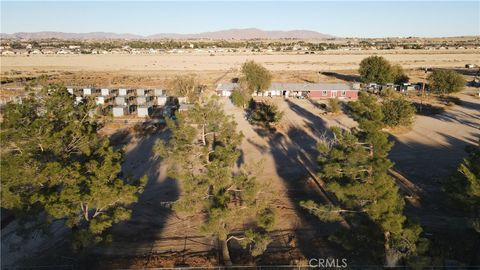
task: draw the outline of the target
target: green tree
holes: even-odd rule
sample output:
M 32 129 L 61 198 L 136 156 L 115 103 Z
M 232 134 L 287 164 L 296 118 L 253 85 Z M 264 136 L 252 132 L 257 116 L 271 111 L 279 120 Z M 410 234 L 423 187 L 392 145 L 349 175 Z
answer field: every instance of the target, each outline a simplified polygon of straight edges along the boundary
M 458 203 L 463 209 L 467 209 L 471 214 L 474 222 L 473 224 L 476 231 L 480 233 L 480 140 L 476 146 L 469 146 L 465 148 L 468 155 L 459 166 L 455 175 L 446 183 L 445 188 L 451 198 Z
M 249 103 L 252 98 L 251 96 L 252 94 L 250 90 L 248 89 L 248 85 L 244 79 L 240 79 L 238 85 L 234 90 L 231 95 L 230 98 L 231 99 L 233 104 L 239 107 L 244 108 Z
M 341 106 L 339 102 L 338 98 L 332 99 L 332 98 L 328 100 L 329 106 L 330 113 L 331 112 L 335 114 L 339 113 L 341 109 Z
M 258 64 L 253 61 L 247 61 L 242 65 L 241 70 L 243 77 L 242 79 L 246 82 L 250 94 L 256 93 L 260 93 L 266 90 L 270 87 L 272 79 L 271 73 L 264 67 Z
M 183 75 L 181 76 L 175 76 L 169 83 L 169 90 L 171 90 L 173 95 L 180 97 L 186 97 L 189 103 L 196 103 L 199 99 L 203 89 L 203 86 L 199 84 L 196 78 L 192 75 Z
M 353 133 L 333 127 L 334 140 L 330 142 L 322 142 L 318 144 L 320 171 L 319 175 L 326 183 L 326 189 L 334 194 L 340 202 L 340 206 L 330 206 L 318 205 L 312 202 L 303 202 L 302 206 L 322 220 L 327 221 L 337 220 L 343 217 L 352 220 L 367 218 L 380 228 L 383 244 L 385 263 L 390 266 L 395 266 L 401 258 L 407 257 L 417 253 L 417 245 L 424 241 L 418 238 L 421 232 L 420 226 L 409 221 L 403 214 L 404 202 L 393 179 L 389 176 L 388 171 L 394 164 L 386 157 L 393 144 L 388 141 L 387 134 L 381 131 L 384 117 L 380 106 L 375 97 L 365 94 L 361 94 L 358 101 L 354 102 L 350 105 L 353 118 L 359 122 L 360 131 Z M 341 241 L 349 241 L 347 237 Z
M 409 82 L 409 78 L 406 74 L 402 67 L 398 64 L 391 66 L 391 69 L 393 81 L 396 84 L 400 84 L 407 83 Z
M 388 60 L 383 57 L 379 56 L 371 56 L 362 60 L 360 64 L 359 71 L 361 78 L 364 83 L 373 83 L 385 84 L 393 81 L 392 67 Z
M 280 122 L 283 116 L 284 112 L 279 111 L 278 107 L 274 104 L 270 104 L 265 102 L 254 102 L 253 99 L 249 106 L 251 111 L 249 119 L 250 122 L 257 125 L 260 125 L 266 128 L 270 128 Z
M 259 255 L 264 251 L 270 240 L 266 233 L 273 228 L 274 219 L 274 211 L 270 207 L 271 194 L 267 192 L 268 188 L 257 182 L 254 174 L 242 169 L 234 174 L 235 163 L 240 154 L 239 147 L 243 136 L 236 131 L 236 123 L 229 117 L 225 115 L 220 105 L 214 99 L 205 104 L 197 104 L 189 111 L 179 114 L 176 121 L 168 120 L 168 126 L 171 131 L 171 138 L 167 141 L 159 140 L 156 144 L 156 152 L 167 159 L 169 166 L 169 174 L 181 182 L 183 194 L 174 206 L 174 210 L 185 212 L 205 215 L 201 231 L 216 238 L 222 243 L 225 262 L 229 262 L 228 241 L 235 239 L 248 248 L 253 256 Z M 233 229 L 238 229 L 248 221 L 255 221 L 243 235 L 232 234 Z
M 105 230 L 114 224 L 130 217 L 129 205 L 137 201 L 137 197 L 143 190 L 145 180 L 120 179 L 121 166 L 123 155 L 121 151 L 115 151 L 109 145 L 109 140 L 96 134 L 102 125 L 92 111 L 96 107 L 92 99 L 76 106 L 74 97 L 67 92 L 65 88 L 55 84 L 42 89 L 40 92 L 32 93 L 20 104 L 8 104 L 5 109 L 1 128 L 2 152 L 1 167 L 2 207 L 12 210 L 18 217 L 39 220 L 46 214 L 46 222 L 56 219 L 65 219 L 68 226 L 74 231 L 75 247 L 81 248 L 105 239 Z
M 448 94 L 461 91 L 465 86 L 466 82 L 464 77 L 456 72 L 452 70 L 445 70 L 435 69 L 427 78 L 429 82 L 430 86 L 430 90 L 435 93 L 442 94 Z
M 411 102 L 402 98 L 395 98 L 391 99 L 388 99 L 383 102 L 382 107 L 382 111 L 384 115 L 383 123 L 389 127 L 406 126 L 404 127 L 410 126 L 413 122 L 416 110 Z

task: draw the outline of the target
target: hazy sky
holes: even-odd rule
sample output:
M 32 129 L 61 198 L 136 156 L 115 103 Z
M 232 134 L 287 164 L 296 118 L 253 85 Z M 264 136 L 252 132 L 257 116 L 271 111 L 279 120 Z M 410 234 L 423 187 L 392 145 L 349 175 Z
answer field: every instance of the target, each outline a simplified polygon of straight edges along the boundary
M 85 2 L 64 1 L 50 2 L 36 1 L 32 2 L 16 1 L 1 1 L 1 33 L 48 31 L 77 32 L 105 32 L 128 33 L 147 35 L 158 33 L 194 33 L 235 28 L 247 28 L 254 27 L 266 30 L 284 30 L 305 29 L 345 37 L 424 36 L 443 36 L 480 35 L 480 0 L 467 2 L 433 2 L 408 2 L 404 1 L 374 2 L 251 2 L 145 2 L 116 1 L 102 2 L 97 1 Z

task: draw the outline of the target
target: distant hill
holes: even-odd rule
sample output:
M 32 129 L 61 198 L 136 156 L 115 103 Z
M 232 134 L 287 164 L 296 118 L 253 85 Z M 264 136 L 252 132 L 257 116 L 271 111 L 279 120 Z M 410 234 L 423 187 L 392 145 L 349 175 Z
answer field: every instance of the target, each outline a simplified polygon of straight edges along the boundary
M 322 39 L 333 38 L 334 36 L 320 33 L 315 31 L 303 30 L 279 31 L 268 31 L 255 28 L 248 28 L 246 29 L 233 29 L 218 31 L 193 34 L 161 33 L 148 36 L 144 36 L 132 34 L 113 33 L 107 32 L 75 33 L 53 32 L 21 32 L 10 34 L 1 33 L 0 38 L 5 39 L 29 39 L 33 40 L 38 39 L 47 39 L 51 38 L 62 39 L 102 40 L 109 39 L 144 39 L 148 40 L 161 39 Z

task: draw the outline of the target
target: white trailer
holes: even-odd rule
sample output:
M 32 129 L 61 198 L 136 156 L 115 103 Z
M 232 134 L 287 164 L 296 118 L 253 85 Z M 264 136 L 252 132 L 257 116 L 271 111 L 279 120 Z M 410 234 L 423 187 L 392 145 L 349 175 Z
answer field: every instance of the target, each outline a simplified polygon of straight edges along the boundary
M 116 97 L 115 98 L 115 105 L 120 106 L 125 106 L 127 105 L 126 101 L 126 97 L 124 96 L 118 96 Z
M 92 89 L 90 88 L 84 88 L 83 91 L 83 96 L 87 96 L 92 94 Z

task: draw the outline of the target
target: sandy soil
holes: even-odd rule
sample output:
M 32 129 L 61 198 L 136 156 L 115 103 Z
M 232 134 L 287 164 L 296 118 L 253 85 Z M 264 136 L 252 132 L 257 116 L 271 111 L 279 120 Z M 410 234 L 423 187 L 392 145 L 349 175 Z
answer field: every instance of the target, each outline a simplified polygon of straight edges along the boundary
M 480 64 L 480 50 L 429 51 L 363 51 L 354 53 L 350 52 L 330 52 L 311 55 L 297 54 L 220 54 L 214 56 L 190 53 L 179 54 L 141 55 L 71 55 L 67 56 L 59 55 L 45 55 L 1 57 L 1 72 L 15 70 L 27 71 L 38 70 L 89 71 L 173 71 L 222 71 L 238 67 L 247 60 L 254 60 L 265 65 L 271 71 L 288 70 L 315 70 L 322 71 L 356 69 L 360 61 L 368 55 L 375 54 L 382 55 L 394 63 L 400 64 L 405 68 L 414 68 L 427 66 L 434 67 L 454 67 L 463 66 L 467 63 Z

